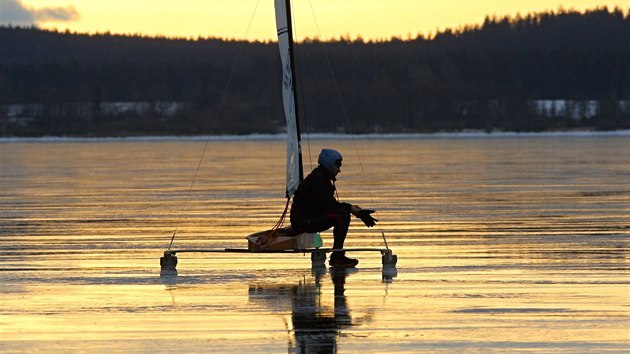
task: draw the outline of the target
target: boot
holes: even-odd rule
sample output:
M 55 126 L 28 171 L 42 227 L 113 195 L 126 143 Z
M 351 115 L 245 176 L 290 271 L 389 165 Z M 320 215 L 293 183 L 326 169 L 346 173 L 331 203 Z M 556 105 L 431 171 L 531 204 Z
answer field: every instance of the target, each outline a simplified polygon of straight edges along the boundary
M 332 267 L 341 268 L 351 268 L 356 266 L 356 265 L 360 262 L 356 259 L 349 258 L 345 256 L 345 252 L 334 252 L 331 256 L 329 261 L 329 265 Z

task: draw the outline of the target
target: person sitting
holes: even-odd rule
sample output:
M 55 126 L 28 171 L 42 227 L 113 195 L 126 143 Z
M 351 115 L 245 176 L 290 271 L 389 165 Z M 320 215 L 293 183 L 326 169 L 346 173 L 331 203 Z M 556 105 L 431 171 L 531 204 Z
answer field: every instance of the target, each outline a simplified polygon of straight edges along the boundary
M 363 209 L 357 205 L 339 201 L 335 198 L 336 190 L 335 183 L 337 175 L 341 172 L 342 156 L 338 151 L 331 149 L 322 149 L 318 159 L 318 165 L 299 185 L 294 195 L 290 213 L 291 226 L 294 232 L 307 232 L 311 233 L 324 231 L 333 228 L 333 249 L 339 250 L 343 248 L 351 219 L 350 214 L 354 215 L 362 220 L 367 227 L 373 227 L 377 220 L 370 215 L 374 210 Z M 358 264 L 358 260 L 346 257 L 344 251 L 333 251 L 329 262 L 330 266 L 347 268 L 354 267 Z

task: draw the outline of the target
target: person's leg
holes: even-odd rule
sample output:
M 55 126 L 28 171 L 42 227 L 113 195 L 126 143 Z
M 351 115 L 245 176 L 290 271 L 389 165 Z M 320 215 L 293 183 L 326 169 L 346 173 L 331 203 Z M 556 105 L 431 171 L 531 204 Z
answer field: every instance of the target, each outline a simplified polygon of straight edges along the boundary
M 334 239 L 333 248 L 338 249 L 342 249 L 346 238 L 349 227 L 350 221 L 350 213 L 347 212 L 341 209 L 327 215 L 330 220 L 334 220 L 333 239 Z
M 338 249 L 342 249 L 346 238 L 350 222 L 350 213 L 342 209 L 337 209 L 326 213 L 320 217 L 310 219 L 306 220 L 292 219 L 291 222 L 293 229 L 297 232 L 321 232 L 333 228 L 333 248 Z
M 350 217 L 350 213 L 343 210 L 339 210 L 328 217 L 334 218 L 335 222 L 333 233 L 334 240 L 333 249 L 343 249 L 351 218 Z M 350 267 L 354 267 L 358 264 L 358 260 L 349 258 L 345 256 L 345 251 L 336 251 L 332 253 L 330 260 L 330 265 L 334 267 L 341 267 L 345 268 Z
M 293 229 L 297 232 L 320 232 L 328 229 L 333 228 L 333 249 L 342 249 L 347 235 L 351 218 L 350 213 L 342 209 L 338 209 L 327 213 L 321 217 L 308 220 L 300 220 L 296 218 L 291 219 Z M 353 267 L 358 264 L 358 260 L 347 258 L 344 251 L 336 251 L 331 254 L 330 262 L 331 266 L 338 267 Z

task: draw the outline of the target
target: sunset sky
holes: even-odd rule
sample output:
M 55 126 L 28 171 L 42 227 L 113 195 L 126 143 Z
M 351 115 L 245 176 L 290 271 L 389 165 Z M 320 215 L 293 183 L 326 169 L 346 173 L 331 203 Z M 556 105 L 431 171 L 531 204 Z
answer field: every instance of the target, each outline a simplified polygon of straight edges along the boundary
M 109 32 L 119 34 L 141 34 L 149 36 L 160 35 L 171 37 L 215 37 L 254 40 L 275 39 L 273 0 L 0 0 L 0 24 L 27 25 L 35 24 L 40 27 L 74 31 L 84 33 Z M 509 16 L 562 8 L 582 11 L 600 6 L 619 7 L 626 12 L 630 9 L 630 0 L 294 0 L 297 38 L 305 37 L 327 39 L 348 36 L 352 38 L 360 36 L 366 39 L 388 39 L 395 35 L 402 38 L 413 37 L 419 34 L 429 36 L 438 30 L 482 23 L 486 15 Z

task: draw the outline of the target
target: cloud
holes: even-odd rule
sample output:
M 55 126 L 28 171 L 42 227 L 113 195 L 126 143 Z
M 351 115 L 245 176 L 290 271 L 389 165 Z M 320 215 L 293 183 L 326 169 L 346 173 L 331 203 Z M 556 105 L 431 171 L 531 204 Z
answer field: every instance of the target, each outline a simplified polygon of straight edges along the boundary
M 48 7 L 37 9 L 28 7 L 21 3 L 21 0 L 0 0 L 0 24 L 9 24 L 21 26 L 27 26 L 37 24 L 41 22 L 66 22 L 78 20 L 80 16 L 78 12 L 73 6 L 59 7 Z
M 37 21 L 52 22 L 66 22 L 78 20 L 80 16 L 78 12 L 73 6 L 68 6 L 64 8 L 60 7 L 48 8 L 44 8 L 39 10 L 35 10 L 34 14 Z

